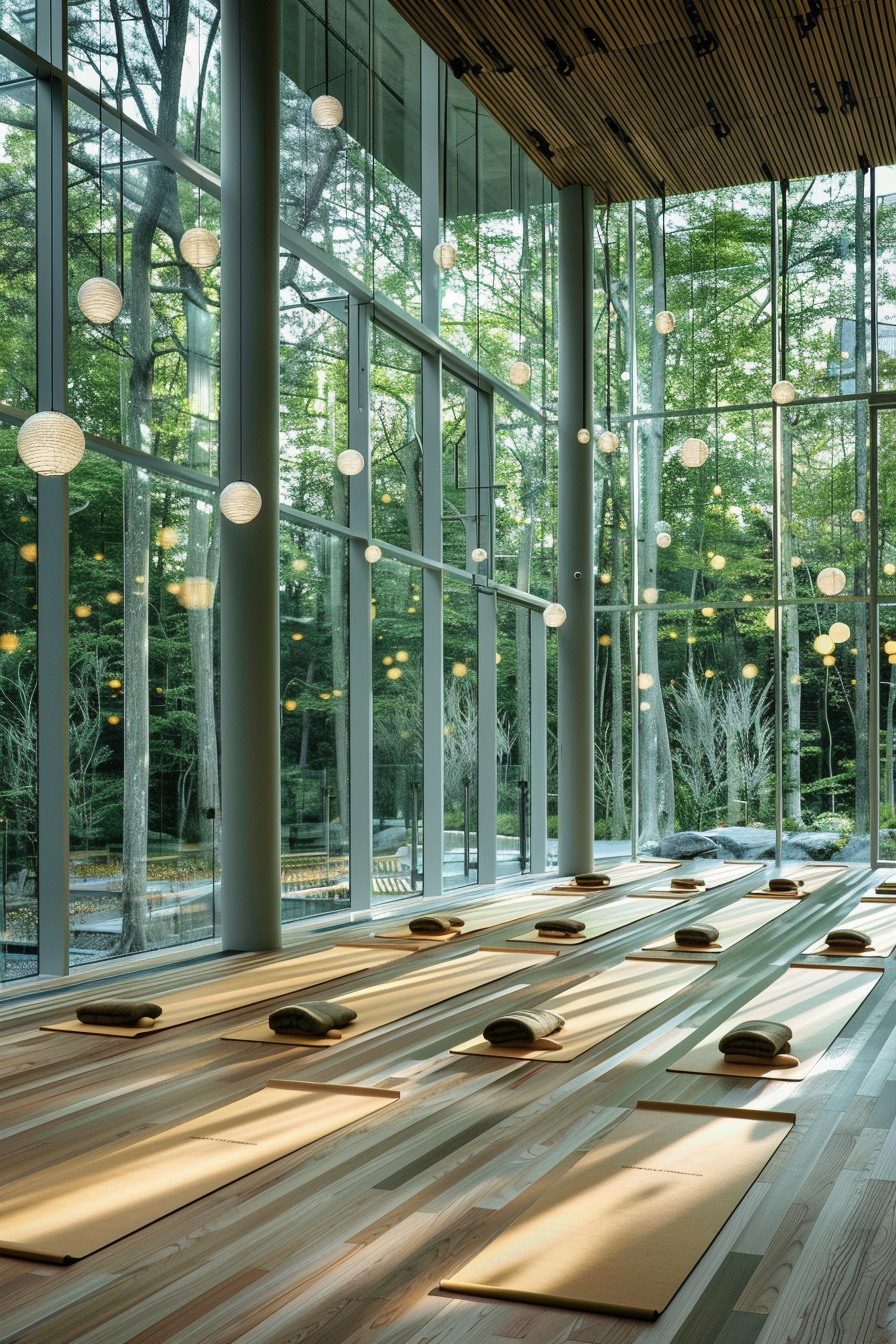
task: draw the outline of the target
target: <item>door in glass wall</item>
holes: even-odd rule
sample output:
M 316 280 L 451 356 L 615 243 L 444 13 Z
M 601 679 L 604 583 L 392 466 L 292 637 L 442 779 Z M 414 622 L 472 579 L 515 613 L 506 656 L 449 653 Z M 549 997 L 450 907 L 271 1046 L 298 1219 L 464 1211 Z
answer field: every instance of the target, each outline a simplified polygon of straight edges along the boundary
M 281 777 L 281 863 L 283 920 L 288 921 L 349 907 L 349 801 L 347 562 L 345 541 L 286 523 L 281 525 L 280 552 Z
M 443 882 L 445 890 L 477 883 L 478 877 L 477 774 L 478 770 L 478 706 L 477 673 L 478 660 L 477 595 L 473 586 L 446 579 L 444 590 L 444 837 Z
M 498 823 L 497 846 L 497 875 L 501 877 L 530 871 L 531 810 L 530 803 L 531 769 L 531 657 L 530 610 L 522 605 L 499 598 L 497 602 L 497 799 Z
M 422 675 L 422 608 L 419 569 L 384 558 L 372 566 L 373 716 L 373 860 L 372 891 L 374 900 L 390 900 L 421 891 L 423 866 Z

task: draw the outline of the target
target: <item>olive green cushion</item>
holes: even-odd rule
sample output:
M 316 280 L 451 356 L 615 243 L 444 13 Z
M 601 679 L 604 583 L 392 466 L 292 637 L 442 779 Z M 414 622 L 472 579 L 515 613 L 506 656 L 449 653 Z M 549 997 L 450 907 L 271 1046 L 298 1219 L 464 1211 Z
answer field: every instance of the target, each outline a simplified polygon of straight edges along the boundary
M 464 921 L 456 916 L 428 914 L 414 917 L 409 922 L 409 927 L 412 932 L 419 933 L 442 933 L 463 927 Z
M 826 943 L 829 947 L 860 951 L 872 946 L 872 939 L 868 934 L 860 930 L 848 928 L 837 928 L 828 933 L 826 937 Z
M 565 936 L 574 936 L 582 932 L 586 926 L 582 921 L 561 917 L 545 918 L 535 923 L 535 929 L 541 934 L 549 934 Z
M 747 1020 L 738 1024 L 724 1035 L 719 1043 L 719 1050 L 727 1056 L 733 1054 L 764 1060 L 771 1059 L 785 1050 L 792 1039 L 792 1031 L 786 1024 L 768 1020 Z
M 346 1025 L 355 1020 L 358 1014 L 351 1008 L 335 1002 L 323 1001 L 307 1001 L 281 1007 L 270 1014 L 268 1021 L 269 1027 L 277 1033 L 292 1032 L 310 1035 L 325 1035 L 330 1031 Z
M 530 1044 L 557 1031 L 565 1024 L 565 1020 L 561 1015 L 545 1010 L 532 1009 L 519 1011 L 497 1019 L 487 1025 L 482 1032 L 487 1041 L 493 1044 Z
M 799 891 L 804 885 L 803 880 L 786 877 L 779 877 L 769 879 L 767 886 L 770 891 Z
M 673 877 L 670 881 L 670 889 L 675 890 L 700 891 L 704 889 L 706 884 L 704 879 L 696 877 Z
M 162 1007 L 154 1003 L 139 1001 L 96 1001 L 80 1005 L 76 1010 L 76 1016 L 80 1022 L 90 1025 L 133 1026 L 142 1018 L 155 1019 L 162 1015 Z
M 582 874 L 575 876 L 574 881 L 576 885 L 586 887 L 600 887 L 609 885 L 611 880 L 610 875 L 606 873 L 592 873 L 590 874 Z
M 697 923 L 675 930 L 674 936 L 676 944 L 686 947 L 708 947 L 717 942 L 719 935 L 719 930 L 714 926 L 708 923 Z

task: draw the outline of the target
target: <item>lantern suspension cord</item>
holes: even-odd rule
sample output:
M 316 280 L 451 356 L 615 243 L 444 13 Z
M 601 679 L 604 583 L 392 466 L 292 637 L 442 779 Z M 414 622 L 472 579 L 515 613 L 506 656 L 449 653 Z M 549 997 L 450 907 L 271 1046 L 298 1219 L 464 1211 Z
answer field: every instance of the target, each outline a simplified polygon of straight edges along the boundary
M 611 315 L 612 311 L 611 294 L 611 275 L 609 230 L 610 224 L 611 198 L 608 193 L 603 234 L 604 279 L 606 298 L 606 330 L 605 353 L 605 395 L 606 427 L 609 432 L 612 428 L 611 421 Z
M 715 426 L 715 483 L 718 484 L 719 477 L 719 361 L 717 351 L 714 357 Z M 713 258 L 714 262 L 713 277 L 713 324 L 718 321 L 718 266 L 717 243 L 717 214 L 715 201 L 713 207 Z
M 787 206 L 788 178 L 780 181 L 783 223 L 782 238 L 781 269 L 781 303 L 780 326 L 780 353 L 779 357 L 780 375 L 781 380 L 786 379 L 787 365 L 787 349 L 786 345 L 787 329 L 788 250 L 788 225 Z
M 103 157 L 104 125 L 102 107 L 101 103 L 99 115 L 98 176 L 99 194 L 99 235 L 98 239 L 99 247 L 99 276 L 103 278 Z M 102 13 L 102 6 L 99 10 L 99 51 L 100 73 L 100 95 L 102 95 L 103 32 Z
M 329 45 L 330 37 L 329 14 L 329 0 L 325 0 L 324 8 L 325 48 L 324 54 L 325 60 L 325 92 L 329 95 Z
M 441 73 L 444 80 L 444 100 L 442 154 L 442 241 L 446 241 L 447 233 L 448 185 L 448 127 L 449 111 L 448 88 L 448 70 L 446 66 L 441 66 Z
M 663 271 L 663 310 L 668 311 L 667 290 L 667 263 L 666 240 L 666 186 L 664 178 L 661 183 L 662 205 L 662 249 Z
M 119 209 L 118 225 L 119 283 L 120 293 L 124 295 L 125 281 L 124 222 L 124 151 L 123 118 L 121 80 L 121 63 L 119 59 L 118 66 L 118 74 L 116 84 L 116 99 L 119 118 L 119 199 L 118 203 Z

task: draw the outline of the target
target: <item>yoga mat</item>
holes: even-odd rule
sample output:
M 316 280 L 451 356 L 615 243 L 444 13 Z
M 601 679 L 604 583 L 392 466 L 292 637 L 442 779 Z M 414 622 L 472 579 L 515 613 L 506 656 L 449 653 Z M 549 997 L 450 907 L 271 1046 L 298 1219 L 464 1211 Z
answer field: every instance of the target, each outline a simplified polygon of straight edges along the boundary
M 400 1098 L 399 1091 L 271 1079 L 263 1089 L 187 1122 L 125 1145 L 112 1146 L 54 1165 L 5 1186 L 0 1207 L 0 1252 L 59 1263 L 79 1259 L 237 1179 L 381 1109 Z
M 375 937 L 383 939 L 441 943 L 450 942 L 461 935 L 479 932 L 513 922 L 528 915 L 543 913 L 548 914 L 585 899 L 587 893 L 577 888 L 576 896 L 563 898 L 547 896 L 543 893 L 528 893 L 498 901 L 493 901 L 457 911 L 458 916 L 464 920 L 463 927 L 436 934 L 413 933 L 407 925 L 395 930 L 375 933 Z M 456 913 L 449 908 L 443 913 Z
M 639 1102 L 634 1111 L 599 1141 L 593 1150 L 565 1172 L 499 1236 L 439 1286 L 446 1290 L 651 1319 L 664 1310 L 796 1122 L 793 1114 Z
M 802 879 L 804 886 L 798 893 L 793 893 L 770 891 L 767 885 L 756 889 L 747 894 L 751 896 L 763 896 L 775 899 L 799 899 L 814 892 L 848 871 L 847 866 L 827 863 L 799 865 L 785 870 L 779 876 Z
M 573 1059 L 612 1035 L 714 968 L 704 963 L 667 962 L 662 964 L 649 960 L 627 960 L 566 990 L 536 1007 L 560 1013 L 566 1020 L 566 1025 L 557 1033 L 530 1046 L 492 1045 L 481 1035 L 452 1048 L 452 1053 L 561 1062 Z M 502 1015 L 501 1005 L 498 1001 L 485 1010 L 491 1020 Z
M 624 896 L 603 904 L 591 910 L 579 912 L 571 911 L 571 917 L 579 920 L 587 926 L 581 933 L 570 937 L 541 936 L 534 928 L 522 934 L 511 937 L 506 941 L 529 943 L 560 948 L 585 942 L 639 921 L 659 912 L 676 907 L 681 902 L 671 899 L 646 900 L 640 897 L 636 904 L 630 896 Z
M 806 1077 L 878 982 L 882 970 L 869 966 L 856 967 L 793 965 L 761 993 L 708 1033 L 685 1055 L 669 1066 L 670 1071 L 741 1077 L 753 1077 L 795 1081 Z M 734 1026 L 749 1019 L 762 1019 L 783 1022 L 792 1029 L 793 1037 L 788 1052 L 800 1059 L 799 1067 L 777 1069 L 760 1065 L 727 1063 L 718 1048 L 718 1041 Z
M 648 879 L 653 875 L 678 868 L 682 866 L 680 861 L 643 859 L 635 862 L 626 863 L 604 870 L 611 879 L 607 885 L 596 887 L 578 886 L 572 879 L 544 890 L 539 894 L 554 894 L 558 892 L 571 892 L 588 896 L 609 890 L 619 886 Z
M 804 950 L 804 955 L 883 957 L 889 956 L 896 947 L 896 905 L 891 902 L 862 901 L 847 913 L 832 919 L 829 929 L 840 927 L 855 928 L 869 935 L 872 939 L 872 947 L 861 951 L 834 951 L 827 948 L 824 937 Z
M 728 949 L 771 921 L 788 912 L 789 907 L 780 901 L 749 899 L 744 898 L 735 902 L 729 907 L 707 916 L 705 920 L 719 929 L 719 939 L 706 949 L 681 947 L 667 935 L 662 939 L 646 944 L 642 950 L 662 954 L 672 952 L 687 956 L 696 952 L 717 954 Z M 688 923 L 701 921 L 688 919 L 683 915 L 682 926 Z
M 370 1031 L 499 979 L 543 965 L 542 957 L 558 955 L 554 949 L 523 953 L 509 949 L 477 950 L 450 961 L 427 966 L 382 985 L 338 996 L 338 1002 L 356 1009 L 357 1019 L 342 1029 L 342 1039 L 272 1032 L 265 1020 L 226 1034 L 222 1039 L 260 1042 L 279 1045 L 330 1048 L 352 1040 Z
M 714 889 L 731 883 L 760 870 L 766 866 L 763 862 L 749 863 L 733 861 L 725 861 L 718 866 L 692 874 L 704 880 L 704 886 L 701 890 L 692 892 L 680 891 L 665 885 L 654 887 L 642 894 L 645 897 L 674 895 L 686 899 L 695 897 Z
M 75 1018 L 61 1023 L 45 1024 L 42 1030 L 132 1038 L 158 1034 L 167 1029 L 257 1003 L 295 993 L 339 977 L 389 964 L 405 956 L 413 955 L 413 950 L 382 949 L 372 945 L 336 946 L 282 961 L 272 962 L 182 990 L 170 991 L 154 996 L 150 990 L 140 990 L 139 999 L 158 1002 L 164 1011 L 151 1027 L 120 1027 L 83 1024 Z M 116 997 L 115 991 L 85 991 L 84 1001 Z

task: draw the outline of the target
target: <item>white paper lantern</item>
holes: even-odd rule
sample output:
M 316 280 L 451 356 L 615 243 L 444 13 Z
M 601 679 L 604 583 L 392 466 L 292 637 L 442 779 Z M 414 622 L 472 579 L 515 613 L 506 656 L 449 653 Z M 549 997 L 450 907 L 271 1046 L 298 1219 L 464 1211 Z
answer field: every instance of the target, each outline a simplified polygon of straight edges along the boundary
M 687 439 L 683 442 L 679 451 L 680 458 L 684 466 L 690 468 L 698 468 L 705 464 L 709 456 L 709 447 L 702 439 L 692 437 Z
M 829 636 L 835 644 L 844 643 L 849 640 L 851 632 L 849 626 L 843 622 L 834 622 L 829 629 Z
M 675 328 L 675 320 L 674 315 L 669 311 L 665 310 L 657 314 L 655 321 L 655 328 L 659 334 L 670 334 Z
M 793 402 L 796 397 L 796 390 L 793 384 L 786 380 L 780 380 L 774 384 L 771 390 L 771 399 L 777 405 L 787 405 Z
M 88 321 L 96 325 L 107 325 L 112 323 L 120 313 L 123 301 L 122 294 L 117 284 L 104 277 L 97 276 L 86 280 L 79 289 L 77 296 L 78 307 Z
M 339 454 L 336 461 L 337 468 L 344 476 L 355 476 L 362 472 L 366 464 L 364 456 L 358 451 L 354 449 L 346 449 Z
M 477 563 L 484 563 L 487 559 L 487 551 L 480 547 L 475 547 L 471 553 L 471 559 Z
M 219 501 L 221 512 L 228 520 L 236 524 L 245 524 L 255 518 L 261 509 L 262 501 L 259 491 L 247 481 L 235 481 L 227 485 L 220 494 Z
M 373 564 L 379 561 L 382 557 L 382 551 L 380 547 L 374 544 L 370 544 L 365 550 L 364 555 L 368 563 Z
M 659 592 L 656 588 L 648 587 L 643 590 L 642 597 L 644 603 L 648 605 L 653 605 L 658 602 Z
M 599 449 L 606 454 L 610 454 L 616 451 L 619 445 L 619 439 L 617 434 L 611 430 L 606 430 L 599 435 L 598 444 Z
M 77 423 L 66 415 L 55 411 L 44 411 L 30 416 L 22 425 L 17 436 L 17 446 L 19 454 L 25 464 L 38 474 L 44 476 L 62 476 L 72 471 L 82 458 L 85 447 L 84 435 Z
M 821 655 L 829 655 L 834 651 L 835 643 L 829 634 L 820 634 L 813 640 L 813 647 L 815 652 Z
M 567 615 L 565 608 L 560 604 L 556 602 L 552 602 L 543 610 L 543 618 L 545 625 L 549 628 L 558 628 L 566 621 Z
M 335 128 L 341 124 L 344 113 L 342 104 L 334 95 L 324 94 L 314 99 L 311 105 L 311 116 L 315 124 L 323 128 Z
M 587 445 L 591 440 L 591 432 L 586 428 L 582 428 L 577 433 L 577 439 L 580 444 Z
M 180 583 L 176 597 L 181 606 L 188 610 L 205 609 L 212 607 L 214 595 L 214 586 L 210 580 L 201 576 L 188 576 Z
M 219 255 L 220 247 L 218 239 L 207 229 L 200 227 L 195 227 L 185 231 L 180 240 L 180 251 L 184 260 L 196 270 L 200 271 L 206 269 L 212 265 Z
M 825 595 L 834 596 L 840 593 L 846 585 L 846 577 L 841 569 L 834 567 L 828 567 L 821 570 L 817 576 L 816 583 L 820 592 Z
M 510 383 L 516 386 L 522 386 L 529 382 L 531 375 L 531 369 L 529 364 L 521 359 L 511 364 L 508 375 Z
M 861 523 L 865 521 L 866 515 L 864 510 L 860 508 L 855 508 L 851 514 L 851 520 L 856 523 Z
M 436 245 L 433 253 L 433 257 L 437 265 L 444 270 L 451 269 L 455 265 L 457 253 L 455 247 L 446 240 Z
M 656 534 L 656 543 L 659 548 L 666 549 L 672 544 L 672 535 L 667 531 L 661 531 Z
M 742 676 L 744 679 L 751 680 L 758 676 L 758 666 L 752 663 L 746 663 L 742 669 Z

